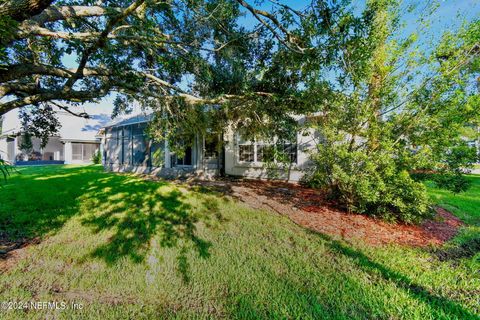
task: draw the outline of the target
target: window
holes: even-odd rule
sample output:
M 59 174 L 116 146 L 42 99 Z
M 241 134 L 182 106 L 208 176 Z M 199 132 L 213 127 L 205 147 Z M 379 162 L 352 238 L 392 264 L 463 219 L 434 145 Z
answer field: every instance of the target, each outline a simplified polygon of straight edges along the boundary
M 82 144 L 78 143 L 72 143 L 72 160 L 83 160 L 82 146 L 83 146 Z
M 296 163 L 297 161 L 297 145 L 296 143 L 288 142 L 278 142 L 276 145 L 280 157 L 288 162 L 292 163 Z
M 93 158 L 93 154 L 94 155 L 97 148 L 96 145 L 92 144 L 83 144 L 83 160 L 89 160 Z
M 254 145 L 239 145 L 239 160 L 243 162 L 254 162 Z
M 111 127 L 113 128 L 108 128 L 106 131 L 106 136 L 107 140 L 111 140 L 112 142 L 112 146 L 119 146 L 121 137 L 120 135 L 121 133 L 121 128 L 115 127 Z
M 86 161 L 90 161 L 93 157 L 98 148 L 97 144 L 89 143 L 72 143 L 72 160 Z
M 238 141 L 238 160 L 242 162 L 254 162 L 255 148 L 254 142 L 249 140 L 245 140 L 244 138 L 239 135 L 237 135 Z
M 297 145 L 295 141 L 281 141 L 276 138 L 274 138 L 272 142 L 266 142 L 257 140 L 253 141 L 246 141 L 239 135 L 237 136 L 238 142 L 238 162 L 284 162 L 297 163 Z
M 204 158 L 207 160 L 217 159 L 218 157 L 218 147 L 219 141 L 218 137 L 214 136 L 210 136 L 205 138 L 204 153 Z
M 266 144 L 262 143 L 258 144 L 257 145 L 257 162 L 270 162 L 274 161 L 275 156 L 274 154 L 275 150 L 273 145 Z
M 122 164 L 132 164 L 132 155 L 131 134 L 131 126 L 124 126 L 122 131 Z
M 133 165 L 140 165 L 144 164 L 147 159 L 148 145 L 148 139 L 145 133 L 145 124 L 137 124 L 132 126 L 132 137 L 133 159 Z
M 182 158 L 177 158 L 176 154 L 172 156 L 172 163 L 173 163 L 178 166 L 191 166 L 192 164 L 192 148 L 189 146 L 187 146 L 185 150 L 184 155 Z

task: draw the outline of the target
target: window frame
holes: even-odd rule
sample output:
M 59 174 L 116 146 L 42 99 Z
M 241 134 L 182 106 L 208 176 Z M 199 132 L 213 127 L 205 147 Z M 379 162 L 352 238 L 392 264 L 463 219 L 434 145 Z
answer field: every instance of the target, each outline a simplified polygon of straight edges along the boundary
M 252 141 L 242 142 L 241 134 L 237 132 L 235 134 L 235 153 L 236 163 L 240 165 L 258 165 L 262 166 L 267 162 L 263 161 L 258 161 L 258 152 L 259 146 L 265 147 L 266 146 L 275 146 L 281 143 L 283 145 L 289 145 L 295 148 L 295 161 L 289 163 L 293 165 L 298 165 L 298 154 L 299 150 L 298 145 L 298 135 L 295 136 L 295 140 L 290 143 L 279 141 L 278 137 L 274 137 L 273 142 L 269 143 L 266 143 L 262 141 L 258 141 L 256 138 Z M 249 145 L 253 146 L 253 161 L 244 161 L 240 160 L 240 147 L 245 145 Z M 274 159 L 273 162 L 276 163 L 282 163 Z
M 174 153 L 170 153 L 170 157 L 171 167 L 186 168 L 192 168 L 194 165 L 194 146 L 192 145 L 186 147 L 185 154 L 183 158 L 178 158 L 178 155 Z M 188 148 L 190 151 L 190 164 L 184 164 L 185 162 L 185 158 L 187 154 L 187 153 Z M 178 164 L 178 160 L 182 160 L 182 164 Z
M 81 162 L 91 161 L 96 152 L 100 149 L 98 144 L 94 143 L 80 142 L 71 142 L 72 148 L 72 161 L 83 161 Z M 93 151 L 90 158 L 88 158 L 88 155 L 84 156 L 86 150 L 85 146 L 89 144 L 89 148 L 93 147 Z M 74 146 L 79 146 L 80 148 L 80 158 L 75 158 L 74 155 Z M 92 150 L 88 150 L 91 151 L 92 151 Z

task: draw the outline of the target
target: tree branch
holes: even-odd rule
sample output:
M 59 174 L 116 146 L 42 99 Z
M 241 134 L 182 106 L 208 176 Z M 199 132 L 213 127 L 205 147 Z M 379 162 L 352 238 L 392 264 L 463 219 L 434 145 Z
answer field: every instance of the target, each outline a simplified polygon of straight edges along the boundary
M 305 49 L 298 45 L 297 38 L 288 31 L 278 20 L 274 15 L 268 12 L 254 8 L 245 1 L 243 0 L 237 0 L 238 3 L 252 13 L 252 15 L 274 35 L 278 40 L 288 48 L 295 51 L 299 53 L 304 53 Z M 262 17 L 269 19 L 273 24 L 277 28 L 285 35 L 286 39 L 285 39 L 266 21 Z M 291 45 L 295 46 L 293 49 Z
M 74 18 L 87 17 L 102 16 L 115 13 L 119 13 L 124 9 L 116 7 L 90 6 L 52 6 L 47 8 L 39 14 L 33 17 L 28 21 L 23 23 L 34 22 L 40 25 L 50 22 L 69 19 Z
M 62 105 L 52 101 L 50 101 L 48 102 L 54 105 L 60 109 L 61 109 L 74 116 L 83 118 L 88 119 L 90 118 L 90 115 L 85 112 L 77 113 L 70 110 L 68 106 L 62 106 Z
M 0 17 L 8 17 L 19 22 L 23 21 L 32 17 L 42 12 L 46 8 L 52 4 L 53 0 L 18 0 L 14 1 L 10 0 L 0 4 Z
M 100 98 L 104 96 L 109 92 L 108 88 L 92 91 L 59 90 L 55 91 L 49 91 L 41 93 L 28 96 L 4 103 L 0 105 L 0 114 L 4 114 L 14 109 L 29 105 L 36 104 L 42 102 L 53 100 L 66 100 L 76 102 L 83 102 L 94 99 Z
M 2 65 L 0 68 L 0 83 L 6 83 L 6 82 L 20 79 L 26 76 L 37 75 L 46 75 L 59 77 L 64 78 L 69 78 L 75 73 L 76 69 L 66 69 L 49 65 L 41 64 L 27 64 L 17 64 L 3 67 Z M 87 68 L 84 71 L 84 76 L 108 76 L 113 73 L 103 69 Z
M 121 13 L 113 17 L 108 21 L 107 25 L 100 35 L 97 41 L 93 45 L 89 47 L 84 51 L 76 72 L 65 84 L 65 88 L 70 89 L 79 78 L 83 76 L 83 71 L 91 54 L 93 54 L 98 48 L 103 46 L 107 38 L 109 33 L 114 29 L 115 25 L 124 19 L 129 15 L 135 11 L 143 4 L 145 0 L 138 0 L 134 2 Z

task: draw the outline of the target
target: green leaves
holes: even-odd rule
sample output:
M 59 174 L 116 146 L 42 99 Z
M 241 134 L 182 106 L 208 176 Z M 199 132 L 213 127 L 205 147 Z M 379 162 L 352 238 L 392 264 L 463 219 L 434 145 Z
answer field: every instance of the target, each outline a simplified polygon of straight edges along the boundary
M 3 175 L 3 181 L 5 182 L 12 172 L 17 172 L 12 165 L 8 162 L 2 159 L 0 159 L 0 173 L 2 177 Z M 0 185 L 1 186 L 2 186 L 1 182 Z
M 368 1 L 364 10 L 355 13 L 344 7 L 328 17 L 331 27 L 324 43 L 331 44 L 328 64 L 312 64 L 304 69 L 321 79 L 310 82 L 302 96 L 316 106 L 317 122 L 312 125 L 322 138 L 312 158 L 315 166 L 308 176 L 309 183 L 326 190 L 347 210 L 378 216 L 386 219 L 416 222 L 429 215 L 429 203 L 423 186 L 412 179 L 411 175 L 420 172 L 435 172 L 437 185 L 455 192 L 465 191 L 468 186 L 462 174 L 475 158 L 475 150 L 462 145 L 461 140 L 466 138 L 464 127 L 479 125 L 479 93 L 475 85 L 479 76 L 478 60 L 475 45 L 479 40 L 478 20 L 462 27 L 458 32 L 446 33 L 437 44 L 437 49 L 429 51 L 423 50 L 416 34 L 401 37 L 400 7 L 396 1 Z M 323 74 L 314 68 L 327 71 Z

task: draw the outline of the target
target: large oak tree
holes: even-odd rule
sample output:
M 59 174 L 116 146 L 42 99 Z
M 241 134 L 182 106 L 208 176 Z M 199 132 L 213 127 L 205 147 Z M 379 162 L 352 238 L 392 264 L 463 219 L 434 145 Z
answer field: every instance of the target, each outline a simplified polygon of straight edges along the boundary
M 299 51 L 304 50 L 288 26 L 291 22 L 281 21 L 278 15 L 284 16 L 287 11 L 301 18 L 301 13 L 280 4 L 275 4 L 273 13 L 256 9 L 245 1 L 212 0 L 206 1 L 171 0 L 159 1 L 146 0 L 130 1 L 53 1 L 32 0 L 28 1 L 3 1 L 0 6 L 2 53 L 0 64 L 0 98 L 4 98 L 0 104 L 0 115 L 16 108 L 48 102 L 75 102 L 96 101 L 114 91 L 122 96 L 118 101 L 135 99 L 144 103 L 150 99 L 166 101 L 179 97 L 188 104 L 218 103 L 233 98 L 242 98 L 247 94 L 255 94 L 255 88 L 246 88 L 245 73 L 259 67 L 264 61 L 256 55 L 253 47 L 280 45 Z M 243 11 L 251 14 L 259 26 L 244 28 L 236 21 Z M 202 88 L 180 88 L 183 78 L 191 76 Z M 223 82 L 220 89 L 211 87 L 222 71 L 230 86 Z M 258 92 L 260 96 L 270 92 Z M 269 31 L 267 38 L 265 30 Z

